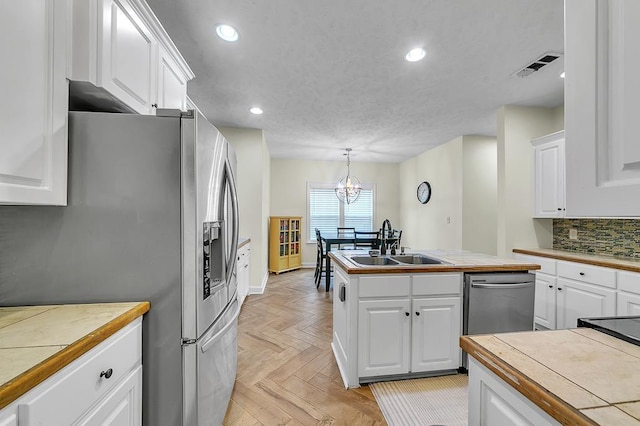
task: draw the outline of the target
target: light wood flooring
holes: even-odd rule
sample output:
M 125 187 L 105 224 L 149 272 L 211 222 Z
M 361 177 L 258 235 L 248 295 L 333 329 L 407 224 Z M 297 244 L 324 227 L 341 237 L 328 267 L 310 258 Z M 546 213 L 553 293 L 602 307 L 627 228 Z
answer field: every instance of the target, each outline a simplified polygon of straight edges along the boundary
M 345 391 L 330 345 L 332 333 L 332 304 L 333 290 L 327 293 L 324 289 L 324 279 L 319 289 L 315 288 L 312 269 L 303 269 L 276 275 L 270 275 L 265 293 L 261 295 L 249 295 L 245 301 L 239 319 L 238 346 L 238 369 L 236 381 L 224 422 L 229 425 L 386 425 L 384 418 L 368 386 Z

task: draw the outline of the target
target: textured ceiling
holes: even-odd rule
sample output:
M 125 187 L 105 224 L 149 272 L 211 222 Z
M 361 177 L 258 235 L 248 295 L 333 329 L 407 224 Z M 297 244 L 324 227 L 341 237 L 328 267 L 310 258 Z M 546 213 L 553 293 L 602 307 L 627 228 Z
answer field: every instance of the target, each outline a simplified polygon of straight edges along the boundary
M 197 76 L 188 85 L 189 95 L 214 125 L 263 129 L 271 157 L 342 161 L 343 148 L 352 147 L 352 161 L 400 162 L 464 134 L 496 135 L 496 109 L 508 104 L 555 107 L 563 103 L 562 58 L 526 78 L 514 77 L 513 73 L 547 52 L 563 53 L 563 2 L 559 0 L 155 0 L 147 1 Z M 235 43 L 224 42 L 215 36 L 216 23 L 230 23 L 240 31 L 240 40 Z M 415 46 L 424 46 L 428 56 L 420 62 L 410 63 L 404 60 L 404 54 Z M 256 117 L 247 110 L 254 104 L 263 108 L 264 114 Z

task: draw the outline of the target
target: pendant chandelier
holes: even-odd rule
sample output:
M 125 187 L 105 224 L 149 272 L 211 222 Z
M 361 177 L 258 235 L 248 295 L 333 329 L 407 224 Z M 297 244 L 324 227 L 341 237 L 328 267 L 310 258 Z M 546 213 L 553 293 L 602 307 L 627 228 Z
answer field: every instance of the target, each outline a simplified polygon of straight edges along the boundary
M 338 181 L 335 190 L 336 195 L 340 202 L 350 204 L 357 200 L 361 191 L 361 184 L 357 177 L 350 175 L 350 156 L 351 148 L 346 148 L 346 154 L 342 154 L 347 156 L 347 175 Z

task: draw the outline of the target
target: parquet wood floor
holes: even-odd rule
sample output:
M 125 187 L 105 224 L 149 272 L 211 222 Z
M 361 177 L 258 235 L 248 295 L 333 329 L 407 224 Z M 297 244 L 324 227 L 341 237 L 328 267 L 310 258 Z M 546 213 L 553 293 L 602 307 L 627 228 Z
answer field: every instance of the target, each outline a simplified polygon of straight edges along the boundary
M 332 336 L 332 303 L 333 291 L 325 292 L 323 286 L 316 290 L 313 280 L 313 269 L 303 269 L 276 275 L 270 275 L 264 295 L 249 295 L 244 303 L 239 319 L 238 344 L 238 370 L 235 384 L 224 422 L 228 426 L 249 425 L 386 425 L 384 418 L 368 386 L 345 391 L 330 345 Z

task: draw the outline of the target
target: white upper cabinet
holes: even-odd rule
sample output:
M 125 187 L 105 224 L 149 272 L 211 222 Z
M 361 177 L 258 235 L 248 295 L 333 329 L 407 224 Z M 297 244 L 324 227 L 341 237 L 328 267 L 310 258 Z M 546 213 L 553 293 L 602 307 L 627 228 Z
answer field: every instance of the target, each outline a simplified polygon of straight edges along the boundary
M 640 216 L 640 144 L 637 140 L 637 126 L 640 113 L 640 82 L 636 76 L 640 63 L 640 52 L 637 48 L 637 42 L 640 38 L 640 2 L 633 0 L 565 0 L 565 109 L 567 201 L 567 215 L 574 217 L 593 217 L 602 216 L 617 217 Z
M 533 217 L 538 218 L 557 218 L 565 216 L 565 158 L 564 131 L 560 131 L 531 141 L 534 148 L 534 208 Z
M 157 104 L 158 108 L 176 108 L 182 110 L 187 110 L 187 77 L 182 73 L 172 57 L 164 48 L 159 49 L 158 73 L 157 96 Z
M 114 102 L 128 110 L 142 114 L 154 114 L 157 107 L 186 109 L 187 83 L 194 75 L 144 0 L 73 0 L 73 14 L 72 59 L 70 65 L 70 81 L 90 83 L 96 87 L 71 85 L 75 89 L 80 86 L 81 97 L 86 97 L 89 102 L 99 102 L 105 97 L 99 90 L 104 91 L 114 98 Z
M 18 2 L 3 2 L 0 18 L 0 43 L 4 66 L 0 67 L 0 78 L 3 83 L 3 95 L 0 101 L 0 113 L 3 117 L 0 124 L 0 204 L 34 204 L 67 205 L 67 84 L 65 70 L 67 53 L 66 36 L 67 5 L 65 0 L 26 0 Z

